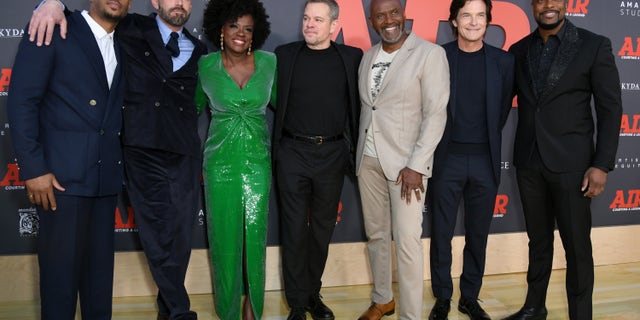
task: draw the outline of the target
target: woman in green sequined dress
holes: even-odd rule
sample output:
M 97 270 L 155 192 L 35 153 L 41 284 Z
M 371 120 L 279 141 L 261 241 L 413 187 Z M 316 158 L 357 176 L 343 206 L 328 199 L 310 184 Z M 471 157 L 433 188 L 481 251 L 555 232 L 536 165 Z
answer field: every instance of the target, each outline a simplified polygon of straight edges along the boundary
M 217 1 L 210 1 L 205 10 L 204 25 L 206 36 L 221 50 L 202 57 L 199 62 L 199 83 L 196 93 L 196 103 L 201 111 L 207 104 L 212 116 L 204 150 L 204 160 L 203 167 L 208 233 L 212 264 L 216 313 L 222 319 L 261 319 L 264 303 L 266 239 L 271 175 L 270 144 L 265 115 L 266 108 L 275 95 L 276 57 L 271 53 L 255 50 L 263 44 L 271 30 L 263 5 L 256 0 L 242 1 Z

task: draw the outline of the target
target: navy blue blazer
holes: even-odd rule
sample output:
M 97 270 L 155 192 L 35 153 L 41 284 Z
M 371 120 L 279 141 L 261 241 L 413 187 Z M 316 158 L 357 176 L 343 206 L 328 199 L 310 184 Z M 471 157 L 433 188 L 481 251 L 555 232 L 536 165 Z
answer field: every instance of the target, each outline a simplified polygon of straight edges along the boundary
M 66 40 L 60 39 L 58 30 L 54 31 L 54 39 L 49 46 L 37 47 L 25 34 L 20 44 L 13 69 L 7 108 L 12 140 L 20 168 L 19 175 L 23 181 L 52 172 L 65 189 L 64 195 L 87 196 L 115 195 L 122 190 L 123 173 L 120 134 L 122 122 L 121 110 L 124 93 L 124 83 L 122 75 L 122 62 L 117 44 L 115 50 L 118 63 L 110 90 L 108 85 L 103 59 L 95 38 L 86 21 L 78 10 L 67 18 L 69 29 Z
M 502 136 L 502 130 L 512 107 L 512 99 L 514 80 L 514 72 L 515 61 L 512 55 L 500 49 L 484 43 L 486 74 L 486 104 L 488 136 L 493 171 L 496 184 L 500 183 L 500 167 Z M 457 93 L 457 69 L 458 45 L 456 40 L 443 45 L 446 52 L 450 70 L 450 97 L 447 109 L 447 122 L 443 136 L 435 152 L 433 176 L 437 176 L 439 172 L 438 167 L 443 165 L 446 157 L 447 147 L 451 139 L 451 134 L 456 114 L 456 97 L 461 93 Z
M 201 158 L 202 153 L 200 139 L 198 132 L 198 114 L 196 109 L 194 96 L 198 77 L 197 63 L 200 57 L 207 52 L 207 47 L 184 28 L 182 33 L 194 43 L 195 47 L 190 58 L 182 68 L 173 72 L 170 53 L 165 48 L 154 14 L 148 16 L 136 14 L 129 14 L 117 26 L 116 37 L 128 62 L 125 69 L 127 85 L 123 115 L 124 119 L 123 145 L 161 150 Z

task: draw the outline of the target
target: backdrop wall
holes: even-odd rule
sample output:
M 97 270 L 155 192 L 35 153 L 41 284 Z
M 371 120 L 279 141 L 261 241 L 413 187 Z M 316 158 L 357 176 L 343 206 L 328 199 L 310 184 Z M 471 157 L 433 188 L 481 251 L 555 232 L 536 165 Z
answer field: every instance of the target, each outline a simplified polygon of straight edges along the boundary
M 609 174 L 606 191 L 593 201 L 593 226 L 640 225 L 640 28 L 640 1 L 605 1 L 569 0 L 568 18 L 575 24 L 610 38 L 620 73 L 624 113 L 620 131 L 620 140 L 615 170 Z M 11 69 L 19 42 L 25 31 L 25 26 L 37 1 L 3 1 L 0 5 L 0 158 L 0 255 L 27 254 L 34 252 L 35 238 L 38 232 L 38 219 L 34 208 L 27 199 L 23 181 L 19 180 L 17 163 L 10 140 L 11 131 L 6 114 L 6 105 L 11 77 Z M 515 171 L 511 164 L 513 139 L 517 117 L 515 108 L 504 130 L 502 165 L 502 181 L 497 198 L 491 230 L 493 234 L 519 232 L 525 230 L 515 179 Z M 512 0 L 508 1 L 494 1 L 493 22 L 488 31 L 486 42 L 505 49 L 535 28 L 529 0 Z M 407 16 L 407 27 L 420 36 L 440 44 L 453 40 L 447 20 L 449 2 L 440 0 L 406 0 Z M 263 49 L 271 52 L 279 44 L 301 39 L 300 26 L 304 0 L 263 0 L 272 24 L 272 33 Z M 367 19 L 370 1 L 338 0 L 341 6 L 341 29 L 335 40 L 359 47 L 365 50 L 378 41 L 378 37 L 368 24 Z M 334 239 L 335 244 L 365 241 L 357 189 L 353 181 L 346 179 Z M 134 213 L 128 205 L 125 192 L 115 213 L 116 247 L 118 251 L 139 251 Z M 201 30 L 202 12 L 208 0 L 193 0 L 193 13 L 187 26 L 190 32 L 204 39 Z M 206 222 L 202 210 L 192 213 L 200 217 L 194 228 L 195 249 L 207 247 L 205 235 Z M 272 200 L 268 244 L 275 247 L 278 243 L 278 215 L 276 203 Z M 132 1 L 132 12 L 149 13 L 154 10 L 147 0 Z M 84 9 L 89 6 L 87 0 L 68 0 L 64 2 L 70 9 Z M 425 208 L 424 237 L 429 237 L 428 208 Z M 207 120 L 203 117 L 199 127 L 202 134 L 206 130 Z M 459 225 L 456 232 L 461 233 L 463 227 Z M 269 112 L 268 121 L 273 118 Z

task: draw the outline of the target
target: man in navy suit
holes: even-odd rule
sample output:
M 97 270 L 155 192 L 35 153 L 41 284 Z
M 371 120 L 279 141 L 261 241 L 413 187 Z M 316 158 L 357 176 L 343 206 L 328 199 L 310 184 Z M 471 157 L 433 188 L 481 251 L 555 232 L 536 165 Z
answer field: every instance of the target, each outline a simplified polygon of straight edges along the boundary
M 447 122 L 444 134 L 435 152 L 433 175 L 429 184 L 429 207 L 431 214 L 431 236 L 430 261 L 432 289 L 436 302 L 428 319 L 447 319 L 453 290 L 451 273 L 452 255 L 451 242 L 454 232 L 459 204 L 464 199 L 465 244 L 463 258 L 463 270 L 460 280 L 461 297 L 458 306 L 459 310 L 474 319 L 490 319 L 488 315 L 477 302 L 484 272 L 487 240 L 500 178 L 501 133 L 511 107 L 514 73 L 514 57 L 502 50 L 484 43 L 483 39 L 491 19 L 492 0 L 452 0 L 449 21 L 457 40 L 444 45 L 450 69 L 450 95 Z
M 134 210 L 140 238 L 151 272 L 158 289 L 158 319 L 196 319 L 196 313 L 190 310 L 190 301 L 184 282 L 191 252 L 192 232 L 200 200 L 201 151 L 194 96 L 197 79 L 197 61 L 206 51 L 206 47 L 183 27 L 189 18 L 192 6 L 191 0 L 150 0 L 157 13 L 150 16 L 130 14 L 122 20 L 117 29 L 116 36 L 127 62 L 125 73 L 127 81 L 125 100 L 123 106 L 123 140 L 127 191 Z M 40 16 L 52 16 L 51 22 L 62 23 L 64 18 L 60 4 L 55 0 L 49 0 L 33 14 Z M 35 40 L 37 27 L 35 22 L 30 30 L 31 38 Z M 176 40 L 173 46 L 169 43 L 174 35 Z
M 111 319 L 114 255 L 114 214 L 118 193 L 122 190 L 123 174 L 120 134 L 122 123 L 121 107 L 124 95 L 124 81 L 119 49 L 113 40 L 115 26 L 126 14 L 129 8 L 130 0 L 92 0 L 89 11 L 75 12 L 69 16 L 68 23 L 71 30 L 66 41 L 56 40 L 55 45 L 39 48 L 25 36 L 21 41 L 14 65 L 8 103 L 8 113 L 12 139 L 20 168 L 20 178 L 25 181 L 29 199 L 36 206 L 40 226 L 37 244 L 40 278 L 41 319 L 74 319 L 79 294 L 83 319 Z
M 590 236 L 591 226 L 591 198 L 598 196 L 604 190 L 608 172 L 613 170 L 620 131 L 622 109 L 620 79 L 609 39 L 575 26 L 565 17 L 569 0 L 531 0 L 532 12 L 539 27 L 508 50 L 515 55 L 516 63 L 515 87 L 518 98 L 518 124 L 515 138 L 514 161 L 529 241 L 529 264 L 527 274 L 528 291 L 524 305 L 520 310 L 506 319 L 513 320 L 547 319 L 545 301 L 552 268 L 554 244 L 554 230 L 557 225 L 567 259 L 566 284 L 569 319 L 591 319 L 594 278 L 594 266 Z

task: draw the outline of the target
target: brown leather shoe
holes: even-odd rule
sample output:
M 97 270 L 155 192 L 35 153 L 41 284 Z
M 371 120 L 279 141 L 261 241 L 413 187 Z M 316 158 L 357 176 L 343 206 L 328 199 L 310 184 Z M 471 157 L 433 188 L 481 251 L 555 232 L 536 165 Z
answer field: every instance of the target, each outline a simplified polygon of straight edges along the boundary
M 371 305 L 357 320 L 379 320 L 384 316 L 388 316 L 394 314 L 395 310 L 395 303 L 393 299 L 389 303 L 383 304 L 378 304 L 373 301 Z

